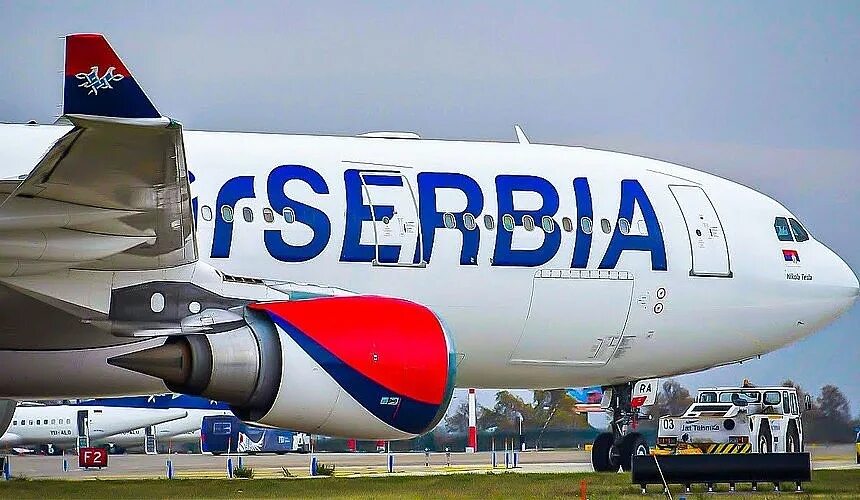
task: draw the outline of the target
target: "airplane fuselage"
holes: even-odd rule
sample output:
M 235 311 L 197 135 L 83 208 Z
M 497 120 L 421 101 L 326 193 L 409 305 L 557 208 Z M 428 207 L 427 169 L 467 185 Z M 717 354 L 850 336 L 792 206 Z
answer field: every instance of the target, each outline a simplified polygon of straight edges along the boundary
M 841 259 L 815 239 L 779 238 L 779 224 L 795 218 L 783 205 L 752 189 L 712 175 L 657 160 L 587 148 L 525 144 L 186 131 L 184 137 L 197 229 L 199 258 L 227 275 L 406 298 L 433 308 L 451 330 L 459 354 L 458 387 L 557 387 L 606 384 L 693 371 L 765 354 L 820 329 L 850 307 L 857 296 L 857 279 Z M 3 126 L 0 131 L 4 151 L 14 148 L 0 164 L 0 179 L 25 174 L 66 127 Z
M 0 438 L 0 448 L 49 444 L 62 447 L 70 447 L 75 445 L 79 436 L 88 436 L 93 443 L 110 441 L 110 436 L 139 428 L 187 417 L 189 410 L 177 409 L 147 409 L 104 407 L 95 406 L 83 407 L 67 405 L 19 406 L 15 411 L 10 427 Z

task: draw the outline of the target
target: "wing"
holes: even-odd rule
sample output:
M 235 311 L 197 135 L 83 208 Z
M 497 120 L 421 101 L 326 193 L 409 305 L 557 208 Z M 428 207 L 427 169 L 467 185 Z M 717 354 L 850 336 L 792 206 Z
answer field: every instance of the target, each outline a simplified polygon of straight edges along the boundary
M 72 268 L 120 270 L 154 269 L 175 266 L 196 261 L 197 255 L 188 174 L 185 163 L 181 125 L 160 115 L 102 35 L 79 34 L 66 37 L 64 116 L 74 127 L 57 141 L 24 180 L 4 180 L 0 185 L 0 232 L 0 276 L 19 276 Z

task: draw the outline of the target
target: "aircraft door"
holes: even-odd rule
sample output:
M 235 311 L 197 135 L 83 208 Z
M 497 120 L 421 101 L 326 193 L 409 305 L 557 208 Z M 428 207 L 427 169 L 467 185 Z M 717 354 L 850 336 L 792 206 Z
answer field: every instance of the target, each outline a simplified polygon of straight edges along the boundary
M 675 185 L 670 187 L 682 213 L 688 233 L 691 247 L 692 268 L 690 272 L 690 276 L 717 277 L 732 277 L 730 262 L 726 238 L 721 223 L 714 207 L 704 190 L 697 186 Z
M 386 171 L 364 171 L 359 173 L 363 190 L 371 211 L 372 223 L 364 224 L 373 232 L 369 235 L 376 248 L 376 254 L 372 264 L 384 266 L 421 267 L 425 265 L 423 260 L 417 200 L 411 184 L 402 173 Z M 361 237 L 364 241 L 365 231 L 363 227 Z
M 145 439 L 144 448 L 145 454 L 157 454 L 157 443 L 155 434 L 153 426 L 148 426 L 144 429 L 145 433 Z
M 89 437 L 89 410 L 77 410 L 77 444 L 78 448 L 89 447 L 90 440 Z
M 511 363 L 537 365 L 604 366 L 631 346 L 634 337 L 624 335 L 633 292 L 633 275 L 627 271 L 562 269 L 543 269 L 535 274 L 531 301 L 527 318 L 522 335 L 511 357 Z

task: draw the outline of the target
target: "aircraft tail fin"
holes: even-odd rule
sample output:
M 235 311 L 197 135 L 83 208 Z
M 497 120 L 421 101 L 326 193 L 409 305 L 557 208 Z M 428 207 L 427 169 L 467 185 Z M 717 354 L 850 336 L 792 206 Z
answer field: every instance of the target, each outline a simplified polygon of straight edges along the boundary
M 102 34 L 72 34 L 66 36 L 65 47 L 64 96 L 63 115 L 80 115 L 124 119 L 161 119 L 160 114 Z

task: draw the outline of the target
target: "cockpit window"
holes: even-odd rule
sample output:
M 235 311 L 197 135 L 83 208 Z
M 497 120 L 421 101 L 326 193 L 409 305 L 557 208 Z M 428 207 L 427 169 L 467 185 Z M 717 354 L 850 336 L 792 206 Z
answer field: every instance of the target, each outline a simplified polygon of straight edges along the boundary
M 776 217 L 774 222 L 774 226 L 777 236 L 780 241 L 791 241 L 793 240 L 788 221 L 785 217 Z
M 789 223 L 792 231 L 794 235 L 795 241 L 800 242 L 809 240 L 809 236 L 807 232 L 803 227 L 796 219 L 790 218 Z

